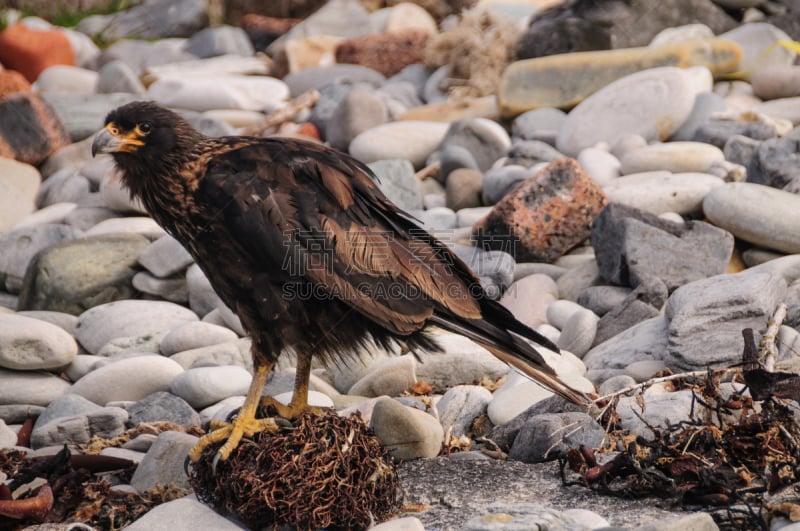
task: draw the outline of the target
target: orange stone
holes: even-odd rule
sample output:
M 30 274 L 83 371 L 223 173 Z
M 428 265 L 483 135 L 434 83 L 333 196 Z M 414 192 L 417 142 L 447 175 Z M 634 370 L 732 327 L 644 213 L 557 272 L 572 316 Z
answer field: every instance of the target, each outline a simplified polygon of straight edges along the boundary
M 0 98 L 18 92 L 31 92 L 31 85 L 22 74 L 14 70 L 0 70 Z
M 74 65 L 74 56 L 70 41 L 63 32 L 56 30 L 37 30 L 29 28 L 21 23 L 17 23 L 8 27 L 0 33 L 0 61 L 6 68 L 18 71 L 30 82 L 34 82 L 42 71 L 51 65 Z

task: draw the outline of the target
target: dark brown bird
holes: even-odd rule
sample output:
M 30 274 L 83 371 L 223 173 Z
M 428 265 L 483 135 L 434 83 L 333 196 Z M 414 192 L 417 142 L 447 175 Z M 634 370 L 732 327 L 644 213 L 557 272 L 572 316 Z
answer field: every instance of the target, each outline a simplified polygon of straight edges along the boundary
M 251 338 L 255 374 L 243 408 L 234 422 L 204 436 L 190 455 L 195 461 L 208 444 L 227 438 L 218 455 L 225 460 L 243 437 L 277 426 L 273 419 L 255 419 L 259 402 L 274 405 L 269 397 L 261 397 L 269 372 L 284 349 L 297 353 L 297 372 L 294 395 L 288 406 L 277 405 L 278 414 L 292 419 L 307 409 L 308 384 L 312 356 L 331 362 L 345 358 L 370 339 L 385 347 L 399 341 L 411 348 L 437 349 L 436 342 L 424 332 L 429 324 L 464 335 L 490 350 L 493 354 L 570 401 L 586 405 L 587 397 L 563 384 L 527 339 L 557 351 L 551 342 L 514 318 L 507 309 L 487 297 L 474 273 L 444 245 L 417 226 L 412 218 L 389 201 L 377 187 L 374 175 L 363 163 L 325 146 L 293 139 L 241 137 L 210 138 L 199 133 L 177 114 L 150 102 L 133 102 L 109 113 L 105 129 L 94 138 L 92 153 L 111 153 L 132 196 L 141 200 L 153 219 L 187 248 L 224 302 L 238 315 Z

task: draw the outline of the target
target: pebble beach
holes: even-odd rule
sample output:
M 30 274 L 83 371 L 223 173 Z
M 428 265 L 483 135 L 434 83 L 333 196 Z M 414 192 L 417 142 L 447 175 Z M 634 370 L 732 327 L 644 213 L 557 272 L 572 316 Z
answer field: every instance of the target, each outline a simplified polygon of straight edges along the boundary
M 152 0 L 65 24 L 32 8 L 0 8 L 0 398 L 0 451 L 23 450 L 30 456 L 55 455 L 66 443 L 74 453 L 85 453 L 91 440 L 116 438 L 148 424 L 169 422 L 173 429 L 137 433 L 99 453 L 135 462 L 133 474 L 113 480 L 113 490 L 141 494 L 162 485 L 190 488 L 183 463 L 199 432 L 242 406 L 253 372 L 249 337 L 186 250 L 129 197 L 108 155 L 92 158 L 91 143 L 109 111 L 130 101 L 153 100 L 178 112 L 205 135 L 283 135 L 324 143 L 369 165 L 386 195 L 469 264 L 490 296 L 562 349 L 540 352 L 565 383 L 594 397 L 611 395 L 659 376 L 730 368 L 742 363 L 743 329 L 754 329 L 757 342 L 782 307 L 773 362 L 777 371 L 800 374 L 800 3 L 790 0 L 683 0 L 614 2 L 523 0 L 431 1 L 327 0 L 304 12 L 239 3 L 198 0 Z M 376 530 L 720 530 L 711 515 L 641 501 L 606 500 L 580 485 L 562 486 L 556 461 L 581 444 L 595 449 L 607 443 L 608 426 L 594 412 L 576 409 L 462 336 L 432 329 L 443 353 L 364 348 L 345 363 L 313 366 L 310 403 L 346 415 L 357 412 L 400 464 L 402 507 L 395 518 L 370 528 Z M 656 382 L 618 399 L 614 429 L 642 437 L 698 415 L 693 392 Z M 242 523 L 217 513 L 188 493 L 155 507 L 124 528 L 131 530 L 247 529 Z M 284 354 L 263 392 L 288 403 L 294 383 L 294 360 Z M 774 515 L 765 530 L 800 529 L 788 516 Z M 720 383 L 726 397 L 747 392 L 741 382 Z M 45 529 L 12 525 L 0 506 L 0 529 Z M 96 529 L 81 522 L 46 529 Z M 17 436 L 30 430 L 23 448 Z

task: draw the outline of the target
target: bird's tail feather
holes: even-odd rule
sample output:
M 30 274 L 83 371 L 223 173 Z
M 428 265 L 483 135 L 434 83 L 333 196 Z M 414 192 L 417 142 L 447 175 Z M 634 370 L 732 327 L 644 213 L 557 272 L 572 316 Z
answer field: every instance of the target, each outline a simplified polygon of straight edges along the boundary
M 573 389 L 558 378 L 554 371 L 534 347 L 521 338 L 509 332 L 486 321 L 477 321 L 473 323 L 464 320 L 450 318 L 434 314 L 430 320 L 434 324 L 449 331 L 463 335 L 479 344 L 491 352 L 497 358 L 515 368 L 563 398 L 578 405 L 585 406 L 591 403 L 590 399 L 583 393 Z

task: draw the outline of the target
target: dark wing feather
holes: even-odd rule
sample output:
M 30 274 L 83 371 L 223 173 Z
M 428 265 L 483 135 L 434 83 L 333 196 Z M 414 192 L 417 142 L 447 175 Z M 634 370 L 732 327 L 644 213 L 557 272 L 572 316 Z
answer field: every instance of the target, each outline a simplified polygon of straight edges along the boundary
M 364 316 L 399 336 L 411 334 L 431 323 L 473 339 L 510 364 L 572 401 L 585 404 L 586 398 L 560 382 L 535 348 L 514 333 L 555 351 L 559 350 L 550 341 L 515 319 L 507 309 L 486 297 L 475 274 L 446 246 L 418 227 L 410 216 L 401 211 L 380 192 L 368 168 L 353 159 L 317 145 L 290 140 L 267 139 L 214 158 L 208 166 L 201 192 L 215 196 L 215 203 L 227 204 L 225 219 L 242 248 L 269 271 L 280 267 L 290 280 L 310 281 L 328 290 Z

